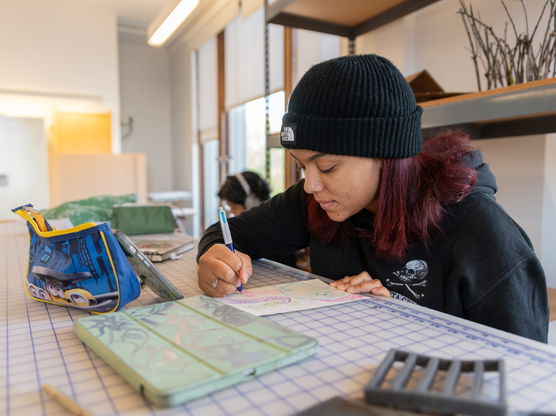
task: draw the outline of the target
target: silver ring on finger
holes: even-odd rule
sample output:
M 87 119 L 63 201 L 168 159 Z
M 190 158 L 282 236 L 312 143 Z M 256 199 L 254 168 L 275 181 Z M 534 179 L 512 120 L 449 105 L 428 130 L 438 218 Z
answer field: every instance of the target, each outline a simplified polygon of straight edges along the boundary
M 220 279 L 216 279 L 210 283 L 209 284 L 213 289 L 217 289 L 216 288 L 218 284 L 218 280 Z

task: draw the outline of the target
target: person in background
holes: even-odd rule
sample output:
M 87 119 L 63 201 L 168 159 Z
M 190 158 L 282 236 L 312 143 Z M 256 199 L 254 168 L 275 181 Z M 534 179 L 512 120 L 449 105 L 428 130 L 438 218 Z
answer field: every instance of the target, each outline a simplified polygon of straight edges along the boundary
M 270 198 L 270 188 L 268 183 L 260 176 L 256 173 L 251 171 L 246 171 L 228 176 L 220 188 L 217 195 L 229 208 L 229 210 L 234 216 L 238 216 L 243 212 L 259 205 Z
M 240 283 L 246 283 L 252 272 L 251 258 L 265 257 L 269 252 L 286 252 L 309 246 L 312 272 L 334 280 L 333 287 L 352 293 L 364 293 L 400 299 L 543 342 L 547 341 L 549 311 L 545 276 L 528 236 L 495 200 L 496 181 L 480 152 L 472 149 L 468 135 L 458 131 L 446 131 L 423 143 L 421 133 L 421 108 L 416 103 L 412 90 L 398 69 L 388 59 L 372 54 L 337 58 L 315 65 L 303 76 L 292 93 L 282 125 L 280 141 L 305 174 L 305 178 L 264 204 L 228 221 L 237 251 L 233 253 L 225 247 L 219 225 L 208 228 L 198 244 L 198 281 L 200 289 L 211 296 L 222 296 L 235 292 Z
M 244 212 L 261 205 L 261 203 L 270 199 L 270 186 L 261 176 L 254 172 L 250 171 L 244 171 L 242 172 L 227 176 L 226 180 L 219 189 L 218 196 L 233 215 L 237 217 Z M 270 253 L 265 257 L 271 260 L 293 267 L 298 267 L 298 262 L 306 257 L 301 250 L 298 255 L 294 250 L 293 252 L 284 254 L 274 254 Z

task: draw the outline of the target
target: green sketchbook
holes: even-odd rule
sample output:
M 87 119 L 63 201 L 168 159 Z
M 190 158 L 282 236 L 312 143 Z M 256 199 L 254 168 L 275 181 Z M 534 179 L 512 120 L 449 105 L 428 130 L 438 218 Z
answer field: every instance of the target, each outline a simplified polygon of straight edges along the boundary
M 301 360 L 315 353 L 317 346 L 315 339 L 290 330 L 269 320 L 246 313 L 206 296 L 196 296 L 180 300 L 78 319 L 74 325 L 74 330 L 80 339 L 91 348 L 148 400 L 159 406 L 174 406 Z

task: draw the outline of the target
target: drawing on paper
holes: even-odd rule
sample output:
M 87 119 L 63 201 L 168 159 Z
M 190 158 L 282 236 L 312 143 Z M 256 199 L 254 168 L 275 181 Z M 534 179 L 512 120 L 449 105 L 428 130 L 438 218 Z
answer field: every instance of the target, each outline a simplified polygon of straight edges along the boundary
M 311 309 L 354 301 L 364 298 L 363 296 L 344 292 L 336 289 L 317 279 L 293 282 L 282 284 L 243 290 L 243 292 L 230 295 L 220 299 L 220 301 L 257 316 Z

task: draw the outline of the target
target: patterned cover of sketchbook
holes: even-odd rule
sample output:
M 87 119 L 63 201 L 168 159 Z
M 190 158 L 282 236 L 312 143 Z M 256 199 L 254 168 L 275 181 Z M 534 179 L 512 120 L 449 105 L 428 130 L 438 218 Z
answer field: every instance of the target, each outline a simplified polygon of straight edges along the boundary
M 272 321 L 249 314 L 205 296 L 194 296 L 186 299 L 126 310 L 121 312 L 78 319 L 74 325 L 74 330 L 81 340 L 89 346 L 148 400 L 159 406 L 173 406 L 298 361 L 315 353 L 318 344 L 315 339 L 290 330 Z

